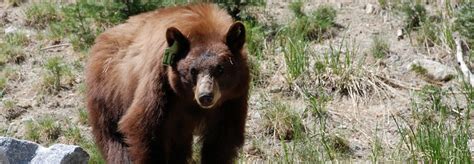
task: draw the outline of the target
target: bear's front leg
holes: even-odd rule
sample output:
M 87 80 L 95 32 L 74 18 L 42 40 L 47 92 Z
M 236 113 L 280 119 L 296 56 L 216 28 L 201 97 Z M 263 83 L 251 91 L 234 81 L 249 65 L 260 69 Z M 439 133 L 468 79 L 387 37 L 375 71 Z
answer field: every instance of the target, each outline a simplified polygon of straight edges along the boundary
M 119 123 L 119 131 L 124 134 L 125 142 L 128 146 L 128 152 L 134 164 L 141 164 L 150 163 L 152 155 L 152 148 L 154 136 L 153 129 L 153 123 L 149 123 L 147 119 L 151 119 L 144 108 L 134 107 L 133 106 L 127 112 L 124 116 Z M 153 119 L 157 120 L 156 118 Z
M 209 123 L 203 137 L 203 143 L 201 153 L 201 163 L 213 163 L 224 164 L 233 163 L 234 160 L 240 148 L 244 142 L 244 133 L 245 123 L 247 112 L 247 98 L 240 98 L 236 100 L 227 101 L 221 108 L 214 110 L 218 110 L 216 116 L 211 119 L 216 119 Z

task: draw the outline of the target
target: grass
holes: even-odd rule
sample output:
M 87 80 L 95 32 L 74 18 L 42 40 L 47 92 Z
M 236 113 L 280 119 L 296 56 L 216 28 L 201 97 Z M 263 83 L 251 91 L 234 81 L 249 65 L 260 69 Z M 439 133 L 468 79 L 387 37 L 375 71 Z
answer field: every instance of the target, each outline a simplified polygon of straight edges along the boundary
M 42 90 L 45 93 L 53 94 L 57 94 L 61 88 L 61 82 L 63 78 L 72 76 L 70 68 L 66 65 L 62 59 L 58 57 L 55 57 L 48 59 L 44 65 L 43 66 L 46 72 L 43 76 L 42 78 L 43 80 L 41 86 L 42 86 Z
M 379 36 L 375 36 L 372 41 L 372 45 L 370 49 L 370 51 L 374 58 L 378 59 L 385 58 L 388 53 L 390 52 L 390 48 L 387 42 Z
M 301 1 L 294 1 L 296 2 L 291 2 L 289 6 L 289 8 L 297 18 L 300 18 L 306 16 L 304 12 L 302 10 L 303 2 Z
M 272 105 L 269 109 L 265 111 L 264 116 L 264 126 L 268 133 L 272 135 L 275 138 L 281 140 L 291 140 L 299 137 L 300 133 L 303 129 L 301 120 L 298 115 L 290 110 L 289 107 L 284 104 L 277 103 Z
M 18 64 L 19 63 L 25 60 L 25 54 L 24 47 L 28 45 L 30 41 L 28 37 L 25 32 L 21 31 L 16 31 L 18 32 L 10 33 L 6 34 L 4 38 L 3 39 L 4 42 L 0 42 L 0 65 L 5 65 L 6 63 L 13 62 Z
M 456 20 L 455 18 L 454 26 L 456 31 L 457 31 L 463 36 L 467 39 L 468 43 L 472 46 L 474 46 L 474 2 L 466 2 L 461 5 L 460 8 L 455 15 Z
M 295 90 L 269 94 L 273 97 L 283 96 L 283 99 L 272 99 L 271 104 L 263 109 L 262 125 L 267 129 L 262 138 L 271 140 L 271 149 L 260 152 L 261 158 L 276 163 L 304 163 L 308 162 L 321 163 L 329 161 L 350 160 L 354 158 L 347 135 L 336 133 L 333 110 L 327 107 L 328 103 L 337 103 L 339 94 L 354 99 L 373 102 L 372 96 L 382 95 L 388 92 L 383 79 L 379 78 L 383 73 L 370 69 L 370 65 L 365 64 L 364 56 L 360 57 L 356 42 L 350 43 L 344 37 L 342 42 L 329 40 L 328 47 L 314 53 L 311 47 L 332 36 L 331 30 L 335 27 L 336 10 L 328 6 L 322 6 L 310 13 L 306 13 L 302 10 L 303 2 L 294 2 L 289 5 L 296 18 L 280 29 L 274 38 L 272 29 L 254 20 L 243 20 L 247 30 L 247 47 L 249 51 L 253 81 L 259 84 L 253 87 L 265 88 L 264 82 L 273 81 L 261 75 L 262 71 L 261 63 L 267 62 L 280 54 L 285 62 L 287 80 Z M 398 158 L 436 163 L 470 163 L 465 141 L 470 137 L 467 114 L 463 113 L 464 117 L 452 112 L 474 108 L 472 103 L 466 107 L 452 108 L 443 101 L 450 93 L 438 88 L 422 90 L 411 108 L 411 118 L 392 117 L 397 124 L 403 147 L 395 149 L 408 158 Z M 109 27 L 124 21 L 126 17 L 158 6 L 171 5 L 176 2 L 134 1 L 128 4 L 85 1 L 78 1 L 78 3 L 65 5 L 60 8 L 52 4 L 38 4 L 39 8 L 35 9 L 28 8 L 32 17 L 28 21 L 39 21 L 29 25 L 45 31 L 49 41 L 71 43 L 75 51 L 86 54 L 96 35 Z M 421 4 L 406 3 L 404 26 L 416 34 L 415 39 L 426 47 L 444 46 L 447 50 L 455 44 L 452 40 L 453 30 L 459 31 L 464 37 L 469 38 L 470 10 L 461 9 L 453 27 L 445 18 L 440 22 L 425 21 L 429 14 Z M 81 145 L 91 156 L 90 163 L 105 163 L 93 141 L 81 133 L 82 125 L 87 125 L 87 111 L 80 105 L 77 109 L 78 124 L 68 123 L 63 126 L 52 118 L 44 118 L 27 121 L 25 137 L 38 142 L 55 142 L 58 136 L 64 136 L 66 142 Z M 63 89 L 72 69 L 82 71 L 82 60 L 75 61 L 70 67 L 62 58 L 50 58 L 45 61 L 42 87 L 49 93 L 58 93 Z M 385 136 L 378 134 L 378 125 L 374 125 L 376 133 L 370 138 L 370 158 L 375 163 L 396 157 L 384 157 L 391 148 L 384 147 Z M 2 37 L 0 44 L 0 52 L 10 52 L 7 54 L 24 53 L 23 48 L 29 44 L 21 35 Z M 390 48 L 382 38 L 374 38 L 370 53 L 376 58 L 385 58 Z M 15 79 L 9 76 L 0 76 L 0 97 L 7 88 L 7 84 Z M 397 5 L 398 1 L 378 0 L 382 8 L 390 9 Z M 302 113 L 296 110 L 288 101 L 305 99 L 301 107 L 305 109 Z M 15 55 L 6 56 L 0 53 L 0 63 L 16 63 Z M 267 148 L 268 142 L 258 140 L 247 140 L 260 149 Z M 411 70 L 421 75 L 427 74 L 425 68 L 414 66 Z M 280 47 L 282 54 L 267 53 L 267 50 Z M 461 91 L 471 97 L 466 102 L 472 102 L 472 88 Z M 79 93 L 85 92 L 85 85 L 82 83 L 75 87 Z M 287 92 L 301 92 L 297 95 L 288 96 Z
M 5 94 L 7 87 L 8 79 L 4 77 L 0 77 L 0 97 L 3 97 L 4 93 Z
M 425 76 L 427 74 L 427 70 L 423 67 L 419 65 L 415 64 L 414 63 L 411 67 L 411 71 L 412 71 L 419 75 Z
M 78 111 L 79 119 L 79 123 L 83 125 L 87 125 L 88 123 L 88 113 L 86 109 L 84 108 L 79 108 Z
M 287 80 L 291 82 L 296 79 L 306 71 L 308 67 L 308 55 L 307 51 L 308 43 L 303 40 L 291 37 L 288 37 L 286 40 L 282 41 L 282 47 L 284 47 L 284 52 L 283 50 L 285 62 L 288 74 Z
M 43 117 L 38 120 L 30 120 L 26 121 L 25 132 L 25 139 L 33 141 L 39 143 L 49 144 L 53 143 L 63 134 L 63 130 L 59 122 L 55 121 L 55 118 L 54 118 L 50 116 L 47 116 Z
M 60 21 L 61 17 L 59 9 L 55 6 L 59 5 L 54 3 L 48 2 L 43 2 L 41 3 L 34 3 L 30 5 L 26 8 L 24 12 L 26 18 L 26 22 L 28 26 L 29 25 L 39 29 L 43 29 L 43 28 L 47 27 L 50 22 Z
M 472 106 L 472 97 L 468 98 L 468 108 L 461 114 L 454 114 L 450 112 L 458 107 L 453 108 L 448 105 L 443 98 L 445 95 L 450 93 L 443 89 L 431 86 L 426 86 L 417 95 L 418 101 L 415 100 L 412 106 L 413 115 L 415 123 L 414 126 L 403 125 L 401 123 L 410 124 L 408 120 L 402 118 L 403 123 L 393 116 L 392 117 L 398 127 L 398 131 L 400 135 L 411 160 L 417 160 L 427 161 L 435 163 L 471 163 L 471 155 L 467 143 L 471 134 L 469 131 L 470 124 L 469 120 L 470 106 Z M 467 94 L 472 95 L 473 91 L 471 87 L 467 89 Z
M 427 12 L 424 6 L 420 3 L 414 3 L 406 2 L 402 4 L 401 10 L 404 14 L 405 18 L 404 22 L 405 24 L 405 29 L 408 33 L 412 33 L 411 32 L 418 29 L 421 25 L 421 24 L 427 20 Z
M 288 36 L 302 37 L 306 40 L 310 41 L 312 40 L 321 41 L 325 36 L 329 30 L 331 28 L 335 26 L 336 11 L 333 7 L 329 6 L 319 6 L 315 11 L 310 14 L 304 14 L 301 8 L 302 6 L 302 2 L 295 2 L 290 5 L 291 11 L 295 14 L 296 18 L 290 25 L 287 30 L 289 32 Z M 333 34 L 328 34 L 331 35 Z

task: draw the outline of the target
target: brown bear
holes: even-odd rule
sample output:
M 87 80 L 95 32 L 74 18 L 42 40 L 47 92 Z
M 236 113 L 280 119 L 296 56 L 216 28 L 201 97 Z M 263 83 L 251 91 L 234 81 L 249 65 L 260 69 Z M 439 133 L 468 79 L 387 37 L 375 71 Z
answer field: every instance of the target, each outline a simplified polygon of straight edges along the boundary
M 245 47 L 245 29 L 242 23 L 234 21 L 226 11 L 213 4 L 195 4 L 161 9 L 131 17 L 128 21 L 104 32 L 97 38 L 91 52 L 87 67 L 86 79 L 87 91 L 87 106 L 93 134 L 104 158 L 109 164 L 126 163 L 188 163 L 192 154 L 193 135 L 198 135 L 201 145 L 201 163 L 232 163 L 244 141 L 244 131 L 246 116 L 249 85 L 249 69 Z

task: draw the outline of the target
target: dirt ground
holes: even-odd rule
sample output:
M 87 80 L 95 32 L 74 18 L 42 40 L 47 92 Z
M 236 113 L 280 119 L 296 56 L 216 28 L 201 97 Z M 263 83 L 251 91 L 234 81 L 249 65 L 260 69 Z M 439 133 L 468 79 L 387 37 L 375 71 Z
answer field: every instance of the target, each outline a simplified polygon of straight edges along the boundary
M 426 49 L 414 45 L 408 38 L 397 39 L 397 30 L 403 28 L 402 16 L 379 8 L 376 1 L 322 0 L 307 2 L 304 6 L 304 11 L 309 13 L 321 5 L 329 5 L 334 7 L 337 11 L 336 23 L 340 26 L 335 37 L 318 42 L 311 42 L 310 47 L 317 56 L 328 50 L 330 45 L 348 44 L 358 50 L 351 59 L 360 59 L 363 63 L 362 70 L 375 75 L 385 77 L 392 85 L 388 85 L 386 90 L 381 96 L 374 94 L 365 96 L 358 100 L 345 96 L 335 96 L 327 105 L 328 117 L 328 128 L 331 133 L 346 139 L 352 153 L 348 159 L 365 160 L 370 160 L 374 136 L 380 138 L 384 152 L 382 156 L 392 156 L 398 152 L 401 143 L 396 124 L 390 116 L 409 116 L 411 112 L 411 98 L 415 92 L 430 82 L 410 71 L 410 65 L 416 60 L 424 59 L 436 61 L 448 67 L 453 69 L 457 66 L 454 56 L 454 52 L 436 46 Z M 45 116 L 51 116 L 66 127 L 66 122 L 71 122 L 78 125 L 84 137 L 90 138 L 90 127 L 79 123 L 79 110 L 85 108 L 83 93 L 84 89 L 83 67 L 87 53 L 74 52 L 71 46 L 68 46 L 67 41 L 61 41 L 65 46 L 54 47 L 52 42 L 37 41 L 38 32 L 34 29 L 25 25 L 22 7 L 8 7 L 0 4 L 0 17 L 2 24 L 2 33 L 9 28 L 25 30 L 28 34 L 30 42 L 25 49 L 27 53 L 25 60 L 19 64 L 8 64 L 15 69 L 16 79 L 9 81 L 7 91 L 1 100 L 12 100 L 17 103 L 16 108 L 23 111 L 19 116 L 11 120 L 6 120 L 6 110 L 0 108 L 0 129 L 4 129 L 6 135 L 23 138 L 25 134 L 25 122 L 38 119 Z M 250 99 L 247 126 L 247 139 L 242 156 L 250 160 L 266 160 L 281 153 L 281 141 L 271 136 L 265 134 L 262 122 L 266 108 L 273 102 L 278 101 L 288 104 L 291 109 L 302 115 L 308 104 L 303 98 L 290 94 L 292 90 L 286 83 L 286 75 L 285 61 L 279 47 L 265 51 L 266 58 L 261 64 L 261 73 L 267 81 L 264 85 L 253 88 Z M 57 56 L 65 58 L 66 64 L 74 67 L 73 72 L 75 77 L 69 86 L 66 86 L 55 96 L 39 94 L 39 82 L 44 71 L 42 67 L 46 58 Z M 260 22 L 272 22 L 281 26 L 287 25 L 294 17 L 288 8 L 289 2 L 281 0 L 268 1 L 264 9 L 259 9 L 254 14 Z M 390 52 L 385 59 L 378 60 L 373 58 L 369 53 L 373 36 L 378 36 L 384 39 L 390 46 Z M 459 88 L 459 83 L 456 79 L 446 82 L 436 83 L 443 88 Z M 309 125 L 317 119 L 311 116 L 303 118 L 303 123 Z M 367 13 L 366 7 L 368 3 L 375 6 L 373 13 Z M 68 143 L 66 138 L 60 137 L 57 142 Z M 465 106 L 466 102 L 460 102 L 461 106 Z M 430 6 L 433 10 L 438 6 Z M 255 142 L 260 143 L 256 147 Z

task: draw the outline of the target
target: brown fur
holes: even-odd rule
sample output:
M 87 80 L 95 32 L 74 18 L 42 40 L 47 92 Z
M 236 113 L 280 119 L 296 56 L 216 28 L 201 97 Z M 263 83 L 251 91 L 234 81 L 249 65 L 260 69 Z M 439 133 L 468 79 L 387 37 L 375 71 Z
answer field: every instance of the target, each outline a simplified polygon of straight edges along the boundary
M 192 153 L 191 148 L 194 134 L 200 134 L 202 143 L 201 158 L 202 163 L 231 163 L 244 141 L 244 129 L 247 110 L 247 101 L 249 82 L 249 74 L 246 51 L 238 44 L 239 38 L 234 41 L 230 29 L 234 22 L 226 12 L 211 4 L 200 4 L 187 6 L 166 8 L 132 17 L 125 23 L 108 30 L 98 37 L 92 49 L 87 68 L 86 80 L 87 86 L 87 105 L 90 117 L 90 122 L 96 142 L 102 154 L 108 163 L 187 163 Z M 193 66 L 203 71 L 198 74 L 211 74 L 217 64 L 224 64 L 226 69 L 223 75 L 215 78 L 220 87 L 221 98 L 215 107 L 211 109 L 205 109 L 199 106 L 195 99 L 195 83 L 188 71 Z M 177 61 L 176 65 L 168 66 L 162 65 L 162 55 L 170 43 L 167 31 L 170 27 L 175 27 L 186 37 L 190 45 L 183 58 Z

